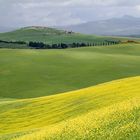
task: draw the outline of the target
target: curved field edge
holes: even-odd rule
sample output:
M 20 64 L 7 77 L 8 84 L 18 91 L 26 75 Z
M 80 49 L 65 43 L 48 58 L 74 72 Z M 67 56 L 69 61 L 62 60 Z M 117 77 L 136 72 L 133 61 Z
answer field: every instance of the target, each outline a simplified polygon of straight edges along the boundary
M 59 130 L 62 131 L 64 126 L 67 136 L 67 133 L 71 132 L 69 125 L 65 128 L 65 122 L 63 125 L 63 122 L 77 117 L 83 115 L 83 116 L 91 112 L 104 112 L 102 110 L 109 107 L 109 106 L 114 105 L 114 116 L 117 109 L 119 112 L 120 109 L 117 108 L 119 103 L 124 102 L 122 106 L 122 110 L 124 109 L 126 100 L 126 107 L 129 101 L 132 105 L 132 108 L 138 106 L 139 111 L 140 87 L 140 76 L 137 77 L 129 78 L 114 81 L 88 88 L 75 91 L 69 92 L 62 94 L 38 98 L 26 99 L 11 101 L 7 101 L 0 104 L 0 131 L 1 139 L 3 140 L 14 137 L 26 134 L 27 133 L 31 133 L 43 127 L 49 127 L 52 125 L 57 128 L 57 124 L 62 122 L 63 127 Z M 107 126 L 105 131 L 109 131 L 109 127 L 114 127 L 115 123 L 110 123 L 108 129 Z M 123 115 L 119 116 L 126 116 L 124 119 L 124 123 L 128 117 L 125 114 L 130 114 L 128 113 L 124 111 Z M 137 113 L 134 113 L 132 119 L 130 117 L 130 120 L 135 121 L 133 118 L 137 117 Z M 77 119 L 77 123 L 74 129 L 81 126 Z M 98 115 L 91 115 L 93 119 L 98 119 Z M 86 127 L 90 127 L 90 123 L 84 126 Z M 110 112 L 107 110 L 105 116 Z M 71 139 L 73 133 L 69 136 Z M 82 117 L 79 121 L 83 121 Z M 51 131 L 48 128 L 47 131 Z M 130 104 L 127 108 L 129 109 Z M 108 123 L 111 121 L 109 119 Z M 69 128 L 68 131 L 66 128 Z M 135 124 L 137 125 L 137 121 Z M 121 124 L 121 118 L 120 121 Z M 114 132 L 115 134 L 115 129 Z

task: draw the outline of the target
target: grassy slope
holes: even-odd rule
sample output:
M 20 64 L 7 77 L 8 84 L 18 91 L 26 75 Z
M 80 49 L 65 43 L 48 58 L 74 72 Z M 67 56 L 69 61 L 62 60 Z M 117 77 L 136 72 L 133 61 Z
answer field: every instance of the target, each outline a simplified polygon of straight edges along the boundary
M 73 49 L 59 50 L 19 50 L 1 49 L 0 52 L 0 97 L 7 98 L 22 98 L 37 97 L 49 95 L 69 91 L 79 89 L 102 83 L 116 79 L 121 78 L 140 75 L 140 45 L 132 44 L 128 44 L 124 45 L 109 46 L 99 47 L 94 47 Z
M 113 39 L 113 37 L 98 37 L 93 35 L 85 35 L 77 33 L 75 33 L 69 34 L 62 30 L 59 30 L 51 28 L 44 28 L 40 27 L 36 28 L 28 27 L 27 28 L 23 28 L 12 32 L 5 33 L 1 33 L 0 35 L 0 39 L 2 40 L 6 40 L 11 41 L 11 40 L 16 41 L 23 41 L 27 42 L 31 41 L 40 42 L 40 41 L 48 44 L 61 43 L 65 43 L 82 42 L 88 43 L 99 42 L 103 42 L 105 40 L 110 39 L 108 40 Z M 114 37 L 116 39 L 118 40 L 117 37 Z
M 18 139 L 15 140 L 45 140 L 50 138 L 55 140 L 84 139 L 118 139 L 133 139 L 138 140 L 140 132 L 140 127 L 139 125 L 140 121 L 139 117 L 140 113 L 140 77 L 135 77 L 122 80 L 119 80 L 80 90 L 52 96 L 38 98 L 17 100 L 13 101 L 5 101 L 0 104 L 0 132 L 2 140 L 10 140 L 14 137 Z M 21 136 L 26 134 L 26 136 Z

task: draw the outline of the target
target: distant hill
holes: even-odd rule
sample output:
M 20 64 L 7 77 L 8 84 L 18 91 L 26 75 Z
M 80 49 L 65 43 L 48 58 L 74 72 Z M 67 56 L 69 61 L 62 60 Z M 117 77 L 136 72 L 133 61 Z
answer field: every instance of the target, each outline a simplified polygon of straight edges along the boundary
M 104 35 L 111 36 L 109 35 L 118 36 L 125 36 L 140 35 L 140 18 L 138 18 L 126 15 L 120 18 L 112 18 L 112 19 L 89 22 L 77 25 L 64 27 L 60 27 L 63 29 L 71 30 L 75 32 L 83 33 L 88 34 Z
M 127 37 L 131 37 L 140 38 L 140 34 L 136 35 L 130 35 Z
M 117 38 L 109 37 L 101 37 L 93 35 L 86 35 L 78 33 L 72 32 L 69 30 L 64 30 L 46 27 L 38 26 L 29 26 L 31 27 L 27 27 L 21 28 L 17 30 L 11 32 L 1 33 L 0 34 L 0 40 L 13 41 L 21 41 L 30 42 L 28 41 L 43 42 L 48 44 L 52 44 L 57 43 L 55 44 L 64 43 L 84 43 L 103 42 L 108 39 L 111 40 Z M 117 39 L 118 41 L 118 38 Z

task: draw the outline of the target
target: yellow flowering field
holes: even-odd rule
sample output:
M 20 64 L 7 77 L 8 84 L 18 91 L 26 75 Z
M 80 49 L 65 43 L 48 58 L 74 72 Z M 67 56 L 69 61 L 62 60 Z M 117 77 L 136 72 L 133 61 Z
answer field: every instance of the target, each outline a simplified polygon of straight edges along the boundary
M 17 99 L 9 101 L 4 101 L 0 103 L 0 139 L 3 140 L 95 140 L 102 140 L 106 139 L 111 140 L 123 140 L 127 139 L 134 140 L 139 140 L 140 134 L 140 76 L 129 78 L 114 81 L 83 89 L 55 95 L 45 97 L 28 99 Z

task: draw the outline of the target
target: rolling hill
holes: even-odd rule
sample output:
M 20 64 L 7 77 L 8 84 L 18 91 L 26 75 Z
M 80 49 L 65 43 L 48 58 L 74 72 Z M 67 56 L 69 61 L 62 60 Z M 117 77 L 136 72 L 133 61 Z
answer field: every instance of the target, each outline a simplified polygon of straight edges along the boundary
M 42 49 L 46 49 L 67 48 L 71 48 L 87 46 L 98 46 L 103 45 L 101 46 L 107 45 L 118 44 L 122 42 L 128 42 L 128 40 L 138 42 L 140 42 L 140 40 L 139 38 L 131 37 L 122 37 L 102 36 L 88 35 L 72 32 L 73 31 L 63 30 L 53 28 L 38 26 L 31 26 L 27 27 L 21 28 L 11 32 L 1 33 L 0 34 L 0 48 L 4 48 L 23 49 L 28 49 L 35 48 L 33 44 L 34 43 L 39 43 L 43 44 Z M 38 48 L 40 48 L 40 44 L 38 44 Z M 31 44 L 32 42 L 32 45 L 28 45 Z M 37 44 L 36 47 L 37 49 Z
M 140 128 L 139 124 L 140 122 L 139 118 L 140 112 L 140 76 L 136 77 L 118 80 L 83 89 L 79 90 L 56 95 L 46 97 L 27 99 L 23 99 L 10 101 L 5 101 L 0 104 L 0 140 L 44 140 L 48 139 L 53 140 L 62 140 L 71 139 L 75 140 L 79 139 L 83 140 L 86 139 L 88 140 L 93 139 L 97 140 L 102 139 L 102 140 L 107 139 L 119 140 L 124 139 L 131 140 L 133 139 L 138 140 L 140 135 Z
M 45 96 L 63 92 L 75 90 L 95 85 L 113 80 L 140 75 L 140 44 L 129 44 L 121 44 L 113 46 L 107 46 L 89 47 L 73 49 L 55 50 L 46 50 L 12 49 L 0 49 L 0 98 L 29 98 Z
M 10 32 L 4 33 L 0 33 L 0 40 L 9 41 L 24 41 L 28 43 L 30 41 L 39 42 L 43 42 L 47 44 L 51 44 L 68 43 L 87 43 L 99 42 L 103 42 L 108 39 L 111 40 L 118 40 L 121 38 L 109 37 L 101 37 L 93 35 L 87 35 L 76 33 L 69 31 L 64 30 L 60 30 L 53 28 L 44 27 L 38 26 L 30 26 L 32 27 L 27 27 L 23 28 Z
M 105 20 L 93 21 L 77 25 L 64 27 L 60 27 L 63 29 L 71 30 L 77 32 L 87 34 L 105 35 L 108 36 L 127 36 L 140 35 L 140 18 L 133 17 L 128 15 L 125 15 L 125 16 L 118 18 L 114 18 Z

